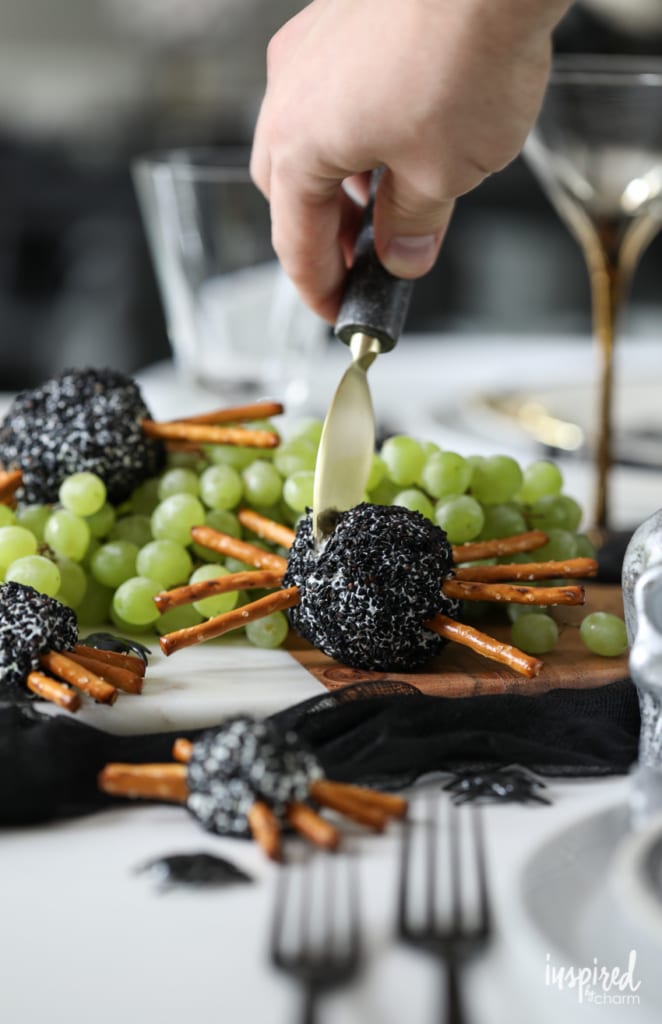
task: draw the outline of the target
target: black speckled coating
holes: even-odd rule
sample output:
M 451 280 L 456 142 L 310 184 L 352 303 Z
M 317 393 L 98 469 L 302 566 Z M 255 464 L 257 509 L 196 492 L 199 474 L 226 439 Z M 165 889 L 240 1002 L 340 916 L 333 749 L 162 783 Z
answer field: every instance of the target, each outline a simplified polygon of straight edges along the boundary
M 336 527 L 319 553 L 314 550 L 310 515 L 300 521 L 282 587 L 298 586 L 301 597 L 300 604 L 287 612 L 294 629 L 317 648 L 350 667 L 374 670 L 413 669 L 422 665 L 445 647 L 445 640 L 421 625 L 438 611 L 457 619 L 460 603 L 443 596 L 440 586 L 453 567 L 451 548 L 443 531 L 419 513 L 397 506 L 381 506 L 364 503 L 339 515 Z
M 88 471 L 98 474 L 106 484 L 109 500 L 114 503 L 124 500 L 141 481 L 159 472 L 165 461 L 165 451 L 161 442 L 146 438 L 140 427 L 141 421 L 150 415 L 136 383 L 119 372 L 108 369 L 68 370 L 35 389 L 18 394 L 0 426 L 0 463 L 7 469 L 20 468 L 23 474 L 22 498 L 31 503 L 57 501 L 59 486 L 63 479 L 75 472 Z
M 207 830 L 222 834 L 246 835 L 249 831 L 247 815 L 253 803 L 259 799 L 267 803 L 277 815 L 282 816 L 288 802 L 305 800 L 312 781 L 323 776 L 322 770 L 317 760 L 293 732 L 283 733 L 268 721 L 259 721 L 247 716 L 237 716 L 230 719 L 219 729 L 207 732 L 194 744 L 192 756 L 188 766 L 188 809 Z
M 73 610 L 27 586 L 12 582 L 0 584 L 0 694 L 21 687 L 30 671 L 39 668 L 39 655 L 49 650 L 60 651 L 72 650 L 78 641 L 77 619 Z

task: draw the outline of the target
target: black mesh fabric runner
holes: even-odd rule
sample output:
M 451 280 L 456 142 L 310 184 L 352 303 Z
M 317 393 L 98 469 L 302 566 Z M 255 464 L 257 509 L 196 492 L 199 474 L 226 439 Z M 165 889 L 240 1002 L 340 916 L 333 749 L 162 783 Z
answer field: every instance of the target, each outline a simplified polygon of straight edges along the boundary
M 462 698 L 427 697 L 405 683 L 382 681 L 354 685 L 307 700 L 271 717 L 283 728 L 295 730 L 316 753 L 330 778 L 393 789 L 405 787 L 424 774 L 467 767 L 522 764 L 549 776 L 591 776 L 626 773 L 637 758 L 639 711 L 635 687 L 628 680 L 589 690 L 555 690 L 540 696 L 499 695 Z M 171 760 L 173 739 L 184 734 L 193 739 L 200 733 L 167 733 L 117 737 L 99 731 L 67 716 L 42 716 L 29 704 L 0 705 L 0 826 L 21 825 L 88 813 L 118 802 L 97 791 L 96 775 L 108 761 L 146 762 Z

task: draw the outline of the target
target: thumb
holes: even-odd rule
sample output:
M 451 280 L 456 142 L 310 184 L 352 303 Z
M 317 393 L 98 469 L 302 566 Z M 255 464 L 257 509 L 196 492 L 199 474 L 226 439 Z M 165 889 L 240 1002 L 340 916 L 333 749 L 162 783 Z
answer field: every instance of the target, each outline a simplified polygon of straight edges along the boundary
M 382 263 L 393 275 L 404 278 L 416 278 L 428 272 L 434 265 L 453 210 L 453 201 L 440 199 L 422 193 L 404 178 L 396 176 L 390 169 L 386 169 L 379 183 L 374 208 L 374 232 L 376 251 Z

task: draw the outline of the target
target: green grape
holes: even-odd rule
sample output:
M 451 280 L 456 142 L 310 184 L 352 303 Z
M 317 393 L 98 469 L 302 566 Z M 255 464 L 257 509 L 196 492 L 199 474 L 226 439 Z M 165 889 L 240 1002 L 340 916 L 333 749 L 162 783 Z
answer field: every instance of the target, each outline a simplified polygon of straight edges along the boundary
M 91 537 L 90 542 L 83 558 L 79 564 L 89 573 L 90 570 L 91 561 L 95 553 L 100 547 L 102 542 L 97 537 Z
M 32 587 L 42 593 L 54 598 L 60 589 L 61 577 L 57 566 L 49 559 L 42 555 L 30 554 L 19 558 L 12 562 L 7 569 L 5 575 L 6 581 L 11 581 Z
M 420 443 L 426 460 L 433 454 L 442 451 L 441 447 L 436 443 L 431 441 L 425 441 Z
M 170 539 L 185 546 L 191 543 L 191 530 L 193 526 L 204 524 L 205 510 L 199 499 L 192 495 L 184 494 L 177 494 L 169 497 L 160 503 L 154 511 L 151 518 L 151 526 L 154 539 Z
M 91 532 L 92 537 L 99 538 L 103 538 L 109 535 L 116 521 L 116 513 L 114 508 L 110 503 L 106 502 L 96 513 L 85 517 Z
M 158 489 L 159 502 L 174 494 L 186 493 L 196 496 L 200 493 L 200 483 L 198 475 L 193 469 L 184 467 L 175 467 L 165 471 L 159 480 Z
M 163 589 L 167 589 L 179 583 L 186 581 L 192 569 L 192 560 L 186 548 L 169 539 L 158 539 L 150 542 L 139 550 L 136 559 L 135 566 L 138 575 L 160 581 Z
M 504 503 L 514 498 L 522 484 L 522 472 L 517 461 L 509 456 L 501 455 L 495 455 L 480 459 L 474 463 L 469 490 L 472 496 L 483 504 L 495 504 Z
M 225 533 L 237 538 L 242 538 L 242 529 L 236 515 L 229 511 L 212 509 L 205 514 L 205 524 L 220 532 Z M 191 550 L 197 559 L 210 563 L 223 563 L 225 559 L 224 555 L 196 543 L 192 543 Z
M 576 557 L 585 557 L 595 559 L 597 554 L 596 549 L 589 537 L 586 534 L 580 533 L 575 535 L 575 545 L 576 549 L 575 554 Z
M 505 605 L 505 609 L 508 617 L 511 622 L 515 622 L 516 619 L 523 615 L 532 614 L 540 614 L 540 606 L 533 605 L 510 603 L 510 602 Z
M 484 517 L 484 524 L 480 534 L 480 540 L 488 540 L 507 537 L 527 531 L 527 524 L 522 512 L 516 503 L 512 503 L 485 505 L 483 509 Z
M 106 501 L 106 485 L 100 477 L 93 473 L 84 471 L 72 474 L 63 480 L 59 488 L 58 495 L 61 505 L 76 515 L 82 517 L 92 516 L 102 508 Z
M 323 427 L 323 422 L 318 419 L 312 418 L 300 421 L 294 428 L 289 439 L 293 440 L 302 438 L 311 442 L 317 449 L 321 438 Z
M 37 550 L 37 540 L 31 531 L 23 526 L 14 525 L 0 526 L 0 572 L 17 559 L 26 556 L 35 554 Z
M 129 541 L 119 539 L 109 541 L 99 547 L 90 560 L 90 572 L 96 581 L 105 586 L 114 589 L 136 574 L 136 562 L 139 549 L 138 546 Z
M 465 493 L 470 483 L 472 475 L 472 468 L 465 458 L 452 451 L 433 451 L 427 458 L 423 466 L 420 477 L 420 483 L 429 495 L 437 499 L 448 494 L 460 494 Z
M 581 640 L 590 651 L 599 655 L 609 657 L 616 657 L 625 653 L 628 645 L 625 622 L 621 617 L 610 613 L 598 611 L 588 614 L 581 623 L 579 631 Z
M 527 466 L 523 472 L 523 481 L 517 496 L 518 500 L 525 504 L 531 504 L 541 497 L 560 494 L 563 484 L 562 473 L 556 464 L 548 460 L 538 460 Z
M 151 518 L 145 515 L 136 513 L 119 516 L 107 537 L 113 540 L 126 540 L 140 548 L 151 541 L 152 535 Z
M 80 625 L 89 626 L 100 624 L 109 620 L 113 590 L 101 584 L 93 577 L 88 575 L 86 579 L 86 588 L 83 600 L 76 610 L 77 617 Z
M 436 523 L 446 532 L 448 540 L 451 544 L 460 544 L 474 539 L 479 535 L 484 523 L 484 513 L 478 501 L 469 495 L 457 495 L 447 497 L 439 501 L 435 508 L 434 518 Z
M 242 478 L 237 470 L 228 465 L 221 464 L 210 466 L 204 470 L 200 478 L 200 496 L 205 505 L 211 509 L 228 510 L 236 507 L 242 498 L 243 490 Z
M 78 561 L 82 560 L 87 550 L 91 537 L 90 529 L 85 519 L 64 508 L 55 510 L 48 519 L 44 531 L 44 541 L 56 554 Z
M 161 635 L 165 634 L 196 625 L 205 620 L 204 617 L 191 605 L 185 605 L 171 608 L 159 616 L 155 624 L 156 631 Z
M 580 505 L 571 497 L 564 495 L 548 495 L 539 498 L 531 506 L 528 511 L 528 520 L 531 527 L 548 532 L 550 528 L 558 528 L 573 532 L 577 530 L 582 518 L 582 510 Z
M 18 521 L 20 524 L 20 520 L 17 520 L 17 516 L 7 505 L 0 503 L 0 528 L 6 526 L 15 524 Z M 27 528 L 29 528 L 28 523 L 21 523 Z
M 402 490 L 385 475 L 374 488 L 369 493 L 369 500 L 375 504 L 388 506 L 392 504 L 394 497 Z
M 231 445 L 210 445 L 203 447 L 205 454 L 211 463 L 218 465 L 225 465 L 231 467 L 239 472 L 248 466 L 258 455 L 260 450 L 251 448 L 243 448 Z
M 427 518 L 434 521 L 435 510 L 433 505 L 429 498 L 419 488 L 409 488 L 399 492 L 393 499 L 392 504 L 410 509 L 410 510 L 419 512 Z
M 555 647 L 558 639 L 558 626 L 552 617 L 541 612 L 532 613 L 518 616 L 512 624 L 511 633 L 513 644 L 525 652 L 534 655 L 547 653 Z
M 314 475 L 313 471 L 300 470 L 293 474 L 285 480 L 283 488 L 283 497 L 292 510 L 298 513 L 302 513 L 313 504 L 313 489 Z
M 283 483 L 279 472 L 272 463 L 262 459 L 256 459 L 243 471 L 242 476 L 245 499 L 253 506 L 273 506 L 280 500 L 283 489 Z
M 179 469 L 181 468 L 193 470 L 198 474 L 206 465 L 206 460 L 200 456 L 197 452 L 184 450 L 180 451 L 169 451 L 167 454 L 167 469 Z
M 249 623 L 245 626 L 245 634 L 250 643 L 256 647 L 269 649 L 280 647 L 287 637 L 289 630 L 289 622 L 286 615 L 281 611 L 277 611 L 269 615 Z
M 386 465 L 381 457 L 377 454 L 373 453 L 370 469 L 366 486 L 367 491 L 374 491 L 377 487 L 384 479 L 386 475 Z
M 16 513 L 16 523 L 30 530 L 39 542 L 43 542 L 45 525 L 52 512 L 51 506 L 39 504 L 21 506 Z
M 577 548 L 575 535 L 567 530 L 555 528 L 549 528 L 545 531 L 549 540 L 542 546 L 530 553 L 530 560 L 541 561 L 555 560 L 562 561 L 576 557 Z
M 69 607 L 77 610 L 85 597 L 87 586 L 87 574 L 79 563 L 61 556 L 56 559 L 60 577 L 60 586 L 55 596 L 57 600 Z
M 237 591 L 231 591 L 227 593 L 212 596 L 192 603 L 195 610 L 206 618 L 210 618 L 228 611 L 235 607 L 237 603 Z M 215 565 L 204 565 L 195 570 L 189 580 L 193 583 L 204 580 L 214 579 L 229 575 L 228 570 L 221 566 Z
M 112 610 L 122 621 L 132 626 L 146 626 L 156 622 L 160 614 L 153 599 L 162 589 L 159 582 L 143 576 L 133 576 L 121 583 L 115 592 L 112 601 Z
M 387 439 L 382 446 L 380 455 L 386 466 L 387 473 L 390 480 L 401 488 L 410 486 L 418 481 L 425 461 L 425 454 L 420 443 L 414 439 L 404 435 L 396 435 Z
M 317 453 L 317 443 L 305 436 L 297 436 L 281 445 L 274 453 L 273 464 L 280 475 L 285 478 L 300 470 L 313 470 L 315 466 Z
M 150 516 L 159 502 L 158 492 L 160 482 L 158 478 L 151 478 L 144 481 L 134 489 L 130 497 L 130 505 L 133 512 L 139 515 Z

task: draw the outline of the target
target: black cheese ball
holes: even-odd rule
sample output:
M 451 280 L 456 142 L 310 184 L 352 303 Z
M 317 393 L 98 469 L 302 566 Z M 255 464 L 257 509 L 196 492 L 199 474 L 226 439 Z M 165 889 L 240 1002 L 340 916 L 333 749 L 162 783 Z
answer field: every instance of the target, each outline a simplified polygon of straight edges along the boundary
M 453 568 L 452 552 L 444 531 L 417 512 L 398 506 L 381 506 L 364 503 L 338 515 L 336 526 L 317 554 L 314 549 L 311 516 L 306 516 L 299 524 L 282 587 L 298 586 L 301 603 L 287 612 L 295 630 L 322 652 L 351 667 L 374 670 L 412 669 L 420 666 L 443 649 L 446 641 L 422 625 L 438 611 L 457 619 L 460 603 L 443 596 L 440 586 Z
M 259 721 L 248 716 L 237 716 L 227 720 L 221 728 L 207 732 L 194 744 L 187 775 L 189 794 L 186 807 L 207 830 L 222 834 L 247 835 L 249 830 L 247 815 L 254 802 L 259 799 L 268 804 L 277 816 L 282 816 L 288 803 L 306 799 L 311 782 L 323 774 L 317 759 L 294 733 L 281 731 L 269 721 Z
M 31 587 L 8 581 L 0 586 L 0 694 L 21 688 L 28 674 L 39 667 L 39 655 L 48 651 L 70 651 L 78 642 L 77 620 L 74 611 L 54 599 L 40 593 Z
M 21 469 L 23 476 L 22 498 L 31 503 L 56 502 L 61 481 L 75 472 L 86 471 L 96 473 L 106 484 L 109 502 L 118 503 L 128 497 L 135 487 L 145 479 L 158 473 L 165 463 L 165 449 L 161 442 L 145 437 L 140 426 L 142 420 L 150 416 L 137 384 L 129 378 L 113 369 L 68 370 L 37 388 L 17 395 L 0 426 L 0 463 L 6 469 Z

